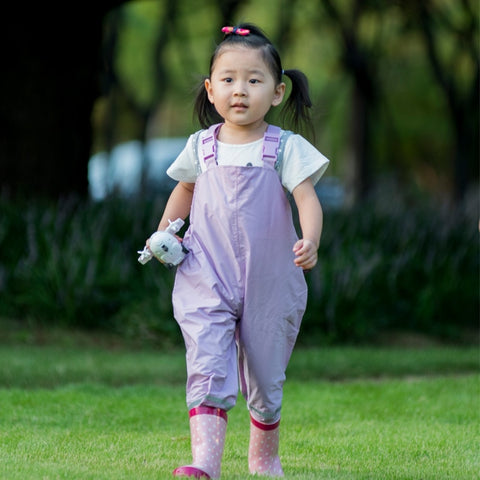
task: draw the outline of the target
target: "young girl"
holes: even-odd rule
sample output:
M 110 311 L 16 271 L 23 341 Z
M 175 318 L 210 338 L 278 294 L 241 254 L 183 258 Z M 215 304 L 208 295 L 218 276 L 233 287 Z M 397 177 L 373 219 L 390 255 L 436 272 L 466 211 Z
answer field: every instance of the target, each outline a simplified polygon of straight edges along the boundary
M 166 173 L 178 182 L 168 201 L 158 229 L 165 230 L 169 219 L 190 217 L 190 225 L 182 241 L 190 252 L 177 269 L 173 297 L 174 315 L 181 328 L 186 347 L 187 375 L 187 405 L 189 410 L 193 464 L 175 469 L 173 475 L 200 478 L 219 478 L 224 444 L 228 411 L 236 404 L 239 383 L 250 413 L 249 471 L 260 475 L 283 476 L 278 454 L 280 413 L 285 372 L 297 335 L 306 304 L 307 289 L 303 271 L 315 267 L 322 227 L 322 210 L 313 186 L 328 166 L 328 160 L 302 137 L 267 124 L 264 119 L 270 108 L 282 104 L 286 86 L 282 79 L 284 74 L 292 81 L 292 90 L 285 107 L 295 122 L 308 119 L 307 108 L 311 106 L 306 78 L 299 70 L 283 70 L 278 53 L 262 31 L 253 25 L 245 24 L 236 27 L 223 27 L 225 36 L 212 55 L 209 74 L 197 97 L 195 110 L 204 129 L 190 136 L 185 148 Z M 302 238 L 298 239 L 293 225 L 291 211 L 285 190 L 291 192 L 298 209 Z

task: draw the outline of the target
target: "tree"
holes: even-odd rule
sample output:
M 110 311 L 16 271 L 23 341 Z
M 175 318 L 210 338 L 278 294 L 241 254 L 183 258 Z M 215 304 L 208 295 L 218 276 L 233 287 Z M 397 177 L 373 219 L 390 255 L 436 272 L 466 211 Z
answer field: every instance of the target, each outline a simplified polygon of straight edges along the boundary
M 130 116 L 134 125 L 127 134 L 141 141 L 144 163 L 143 174 L 147 159 L 145 145 L 148 139 L 150 120 L 165 97 L 171 84 L 171 80 L 165 57 L 165 53 L 175 33 L 178 20 L 178 2 L 174 0 L 167 0 L 161 5 L 157 3 L 124 5 L 128 8 L 117 8 L 107 16 L 102 52 L 102 96 L 104 100 L 103 114 L 97 116 L 96 129 L 102 146 L 109 153 L 115 145 L 127 139 L 118 134 L 120 117 Z M 144 19 L 149 21 L 147 32 L 143 32 L 142 39 L 138 38 L 134 54 L 136 58 L 149 73 L 148 78 L 143 78 L 143 83 L 148 84 L 148 88 L 138 89 L 138 83 L 131 83 L 132 78 L 140 75 L 131 65 L 127 73 L 119 51 L 119 38 L 129 22 L 134 24 L 145 15 L 142 7 L 148 7 L 148 17 Z M 132 12 L 136 7 L 140 7 L 140 12 Z M 144 41 L 146 36 L 148 41 Z
M 454 172 L 455 198 L 458 202 L 463 198 L 469 183 L 479 179 L 479 109 L 480 63 L 478 35 L 478 15 L 471 0 L 462 0 L 456 3 L 439 0 L 427 0 L 419 2 L 414 0 L 403 0 L 402 5 L 406 15 L 406 21 L 419 31 L 424 44 L 426 55 L 434 77 L 444 95 L 446 108 L 449 115 L 454 139 L 454 152 L 452 160 L 452 170 Z
M 365 198 L 371 188 L 372 176 L 372 125 L 381 96 L 380 86 L 378 80 L 378 63 L 380 56 L 377 48 L 381 43 L 376 39 L 369 44 L 361 35 L 360 28 L 362 17 L 373 10 L 380 13 L 381 9 L 375 3 L 362 0 L 353 0 L 342 13 L 338 4 L 328 0 L 320 0 L 330 22 L 339 32 L 342 52 L 341 62 L 345 71 L 352 79 L 352 90 L 350 119 L 351 165 L 350 189 L 354 200 Z M 381 34 L 381 28 L 377 32 Z
M 55 198 L 72 193 L 87 195 L 87 166 L 90 153 L 91 137 L 90 117 L 93 103 L 98 93 L 99 49 L 101 41 L 103 18 L 108 10 L 121 3 L 121 0 L 97 1 L 94 6 L 74 9 L 69 12 L 48 4 L 19 4 L 2 7 L 3 63 L 0 79 L 0 188 L 4 193 L 29 197 L 42 196 Z

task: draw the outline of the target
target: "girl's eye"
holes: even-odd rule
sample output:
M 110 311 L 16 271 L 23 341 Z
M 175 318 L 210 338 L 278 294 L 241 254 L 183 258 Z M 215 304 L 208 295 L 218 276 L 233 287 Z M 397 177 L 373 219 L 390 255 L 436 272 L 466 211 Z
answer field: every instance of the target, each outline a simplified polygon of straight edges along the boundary
M 256 84 L 260 82 L 259 81 L 258 79 L 250 79 L 250 81 L 248 81 L 252 84 Z
M 226 83 L 230 83 L 234 80 L 232 78 L 228 77 L 226 79 L 225 77 L 223 81 Z

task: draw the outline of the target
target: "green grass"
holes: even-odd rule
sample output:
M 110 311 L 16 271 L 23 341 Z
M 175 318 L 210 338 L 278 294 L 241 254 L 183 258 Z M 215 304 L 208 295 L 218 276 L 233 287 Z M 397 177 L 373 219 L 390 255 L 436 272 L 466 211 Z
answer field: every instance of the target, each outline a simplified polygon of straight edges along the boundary
M 477 348 L 431 347 L 427 349 L 338 348 L 321 350 L 296 350 L 289 368 L 283 411 L 281 453 L 286 479 L 433 479 L 477 479 L 479 470 L 479 361 Z M 0 478 L 8 480 L 24 479 L 170 479 L 172 469 L 190 459 L 188 423 L 184 401 L 184 354 L 180 351 L 162 352 L 117 348 L 11 345 L 0 346 Z M 230 412 L 222 479 L 247 479 L 248 417 L 243 399 L 239 398 L 238 406 Z

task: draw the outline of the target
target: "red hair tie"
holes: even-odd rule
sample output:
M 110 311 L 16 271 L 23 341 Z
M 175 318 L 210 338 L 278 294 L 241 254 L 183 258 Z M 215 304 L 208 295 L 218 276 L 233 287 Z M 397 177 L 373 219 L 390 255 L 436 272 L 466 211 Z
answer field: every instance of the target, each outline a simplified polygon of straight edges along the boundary
M 236 27 L 229 26 L 225 26 L 220 30 L 227 35 L 230 34 L 234 34 L 242 36 L 246 36 L 250 34 L 250 30 Z

